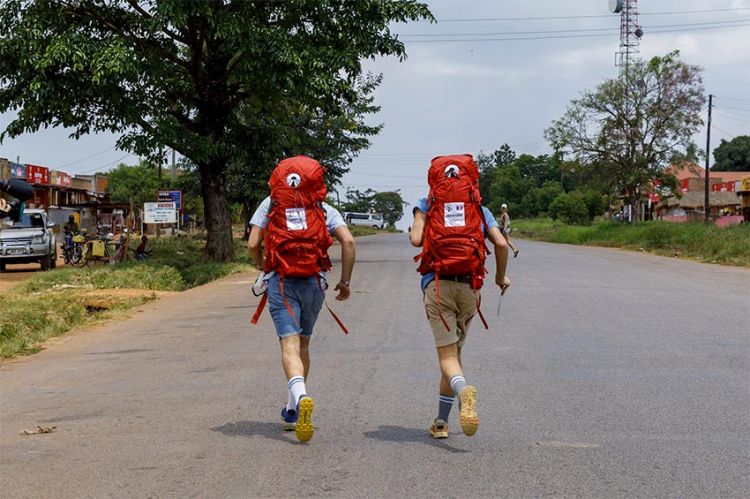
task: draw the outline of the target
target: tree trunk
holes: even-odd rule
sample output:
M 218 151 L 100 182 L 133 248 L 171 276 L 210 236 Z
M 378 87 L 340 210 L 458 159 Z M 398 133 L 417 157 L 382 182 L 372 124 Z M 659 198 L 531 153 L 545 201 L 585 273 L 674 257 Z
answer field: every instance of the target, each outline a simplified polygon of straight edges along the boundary
M 202 195 L 204 203 L 204 217 L 207 234 L 207 242 L 205 250 L 205 259 L 221 262 L 228 262 L 233 260 L 234 255 L 231 220 L 226 190 L 224 161 L 220 159 L 199 165 L 200 169 Z

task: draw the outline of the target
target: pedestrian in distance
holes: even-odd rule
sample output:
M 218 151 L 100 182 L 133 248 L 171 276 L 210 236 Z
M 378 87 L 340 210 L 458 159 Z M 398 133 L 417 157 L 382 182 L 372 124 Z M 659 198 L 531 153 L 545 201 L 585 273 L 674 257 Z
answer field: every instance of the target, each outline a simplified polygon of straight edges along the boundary
M 459 418 L 462 431 L 470 437 L 476 433 L 479 423 L 477 408 L 477 387 L 467 384 L 463 368 L 462 351 L 472 319 L 478 312 L 486 328 L 480 309 L 480 292 L 487 271 L 485 265 L 487 249 L 484 239 L 488 239 L 494 247 L 496 266 L 495 282 L 503 295 L 512 284 L 505 274 L 508 256 L 507 245 L 491 212 L 482 206 L 478 185 L 479 171 L 471 155 L 440 156 L 432 160 L 428 176 L 430 190 L 428 198 L 420 199 L 413 211 L 414 221 L 410 231 L 410 240 L 413 245 L 422 249 L 418 271 L 422 274 L 421 284 L 426 311 L 436 346 L 441 374 L 439 386 L 438 413 L 428 431 L 433 438 L 448 438 L 448 419 L 455 400 L 459 402 Z
M 508 206 L 504 202 L 501 206 L 501 223 L 500 230 L 506 241 L 509 246 L 513 252 L 514 258 L 518 256 L 519 251 L 513 244 L 510 239 L 510 235 L 512 230 L 511 227 L 510 218 L 508 212 Z
M 325 299 L 327 271 L 332 268 L 328 252 L 333 237 L 340 243 L 342 265 L 340 279 L 334 288 L 338 293 L 335 300 L 344 301 L 350 297 L 350 282 L 355 259 L 355 241 L 340 213 L 324 202 L 327 192 L 324 180 L 324 169 L 316 160 L 301 155 L 280 161 L 268 181 L 272 192 L 259 206 L 250 221 L 251 228 L 248 240 L 249 255 L 260 272 L 252 291 L 262 299 L 251 322 L 256 324 L 266 302 L 280 343 L 282 363 L 287 382 L 287 402 L 281 412 L 283 430 L 295 430 L 299 442 L 307 442 L 313 437 L 314 429 L 312 422 L 314 402 L 306 386 L 310 369 L 309 345 L 316 321 Z M 333 316 L 344 331 L 348 332 L 339 319 Z

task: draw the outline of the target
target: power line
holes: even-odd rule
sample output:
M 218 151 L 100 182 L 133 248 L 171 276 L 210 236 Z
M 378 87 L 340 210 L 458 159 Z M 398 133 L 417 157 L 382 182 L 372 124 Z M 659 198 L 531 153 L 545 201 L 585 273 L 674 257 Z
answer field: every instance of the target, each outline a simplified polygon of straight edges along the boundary
M 581 38 L 608 37 L 612 35 L 609 33 L 593 33 L 589 34 L 567 35 L 536 36 L 496 38 L 455 39 L 414 40 L 401 40 L 407 43 L 413 44 L 420 43 L 437 43 L 460 42 L 486 42 L 509 41 L 539 40 L 556 39 Z M 649 34 L 659 34 L 679 32 L 687 32 L 720 29 L 726 29 L 739 27 L 750 26 L 750 23 L 745 22 L 741 24 L 704 27 L 697 27 L 690 29 L 674 29 L 650 31 Z
M 737 136 L 737 134 L 732 134 L 712 124 L 712 128 L 718 131 L 723 134 L 728 138 L 731 139 Z
M 719 109 L 728 109 L 740 111 L 750 113 L 750 109 L 742 108 L 733 106 L 729 106 L 723 105 L 725 106 L 715 106 Z
M 570 29 L 548 30 L 524 31 L 496 32 L 462 33 L 405 33 L 400 36 L 417 37 L 437 37 L 460 36 L 493 36 L 516 35 L 567 33 L 594 32 L 598 31 L 617 32 L 620 28 L 588 28 Z M 660 25 L 644 26 L 645 30 L 665 28 L 724 25 L 746 22 L 750 22 L 750 18 L 734 19 L 736 20 L 714 21 L 691 23 L 667 24 Z
M 82 174 L 91 173 L 104 170 L 109 167 L 113 166 L 117 163 L 130 156 L 134 155 L 130 153 L 126 153 L 126 154 L 115 160 L 108 163 L 104 165 L 99 166 L 95 168 L 81 172 L 78 172 L 78 174 Z
M 59 168 L 62 168 L 73 165 L 80 162 L 87 160 L 105 153 L 116 149 L 117 147 L 118 146 L 113 146 L 101 151 L 85 157 L 59 166 Z
M 593 18 L 613 18 L 612 14 L 604 15 L 580 15 L 558 16 L 544 16 L 522 17 L 488 18 L 490 17 L 480 18 L 448 19 L 437 19 L 438 22 L 475 22 L 498 21 L 504 22 L 523 21 L 550 20 L 592 19 Z M 729 8 L 725 9 L 711 9 L 678 11 L 672 11 L 640 13 L 641 16 L 676 15 L 725 12 L 748 11 L 750 8 Z M 429 22 L 427 21 L 419 21 L 422 22 Z
M 750 123 L 750 119 L 743 118 L 735 116 L 717 109 L 717 113 L 718 113 L 722 116 L 728 119 L 740 122 L 749 123 Z
M 734 101 L 736 101 L 746 103 L 750 103 L 750 99 L 745 99 L 732 97 L 722 96 L 718 96 L 719 99 Z
M 348 173 L 354 175 L 358 175 L 371 176 L 381 178 L 392 178 L 415 179 L 422 179 L 427 177 L 425 176 L 415 176 L 397 175 L 377 173 L 372 173 L 362 172 L 355 169 L 351 169 Z

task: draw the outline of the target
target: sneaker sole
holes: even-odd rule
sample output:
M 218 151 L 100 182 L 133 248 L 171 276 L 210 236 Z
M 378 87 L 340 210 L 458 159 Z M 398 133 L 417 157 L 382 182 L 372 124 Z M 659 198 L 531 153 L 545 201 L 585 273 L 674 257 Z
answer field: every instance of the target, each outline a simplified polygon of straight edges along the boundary
M 430 434 L 433 438 L 438 439 L 443 439 L 448 438 L 448 431 L 446 430 L 437 431 L 430 429 Z
M 298 419 L 295 430 L 297 438 L 300 442 L 307 442 L 312 439 L 314 432 L 314 427 L 311 420 L 314 407 L 314 402 L 312 398 L 308 397 L 303 397 L 299 402 Z
M 461 392 L 459 396 L 461 405 L 460 414 L 459 418 L 461 427 L 465 435 L 472 436 L 476 433 L 479 425 L 479 418 L 476 410 L 477 402 L 477 388 L 468 384 Z

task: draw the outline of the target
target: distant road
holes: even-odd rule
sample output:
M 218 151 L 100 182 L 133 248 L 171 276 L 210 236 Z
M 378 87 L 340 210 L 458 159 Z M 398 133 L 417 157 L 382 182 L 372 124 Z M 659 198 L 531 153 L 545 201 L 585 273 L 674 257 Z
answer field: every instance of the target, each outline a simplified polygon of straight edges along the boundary
M 248 276 L 236 276 L 145 305 L 131 320 L 68 336 L 38 355 L 0 366 L 0 490 L 3 497 L 150 497 L 336 496 L 399 497 L 420 496 L 749 497 L 750 489 L 750 271 L 612 250 L 519 241 L 521 252 L 508 271 L 513 283 L 497 318 L 497 292 L 488 286 L 482 306 L 493 331 L 485 332 L 476 320 L 465 353 L 467 378 L 479 387 L 481 425 L 475 438 L 462 436 L 453 413 L 449 440 L 431 441 L 426 430 L 437 409 L 437 365 L 412 259 L 415 253 L 402 234 L 358 238 L 358 262 L 353 280 L 354 296 L 349 303 L 330 302 L 353 332 L 344 337 L 324 309 L 313 345 L 313 369 L 308 385 L 316 401 L 316 436 L 305 446 L 279 429 L 278 414 L 286 398 L 277 345 L 267 313 L 255 329 L 248 324 L 252 311 Z M 58 427 L 52 434 L 21 436 L 19 431 L 39 425 Z

